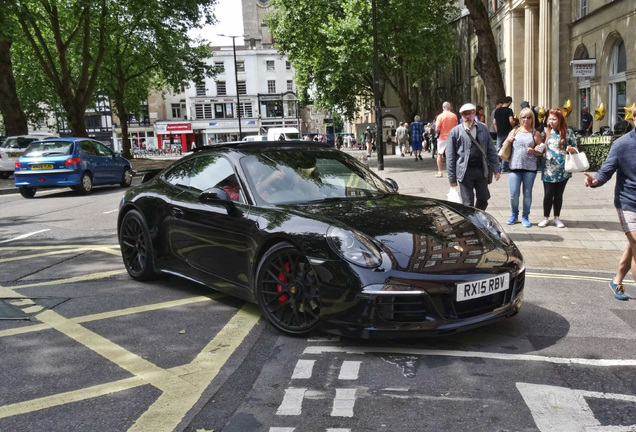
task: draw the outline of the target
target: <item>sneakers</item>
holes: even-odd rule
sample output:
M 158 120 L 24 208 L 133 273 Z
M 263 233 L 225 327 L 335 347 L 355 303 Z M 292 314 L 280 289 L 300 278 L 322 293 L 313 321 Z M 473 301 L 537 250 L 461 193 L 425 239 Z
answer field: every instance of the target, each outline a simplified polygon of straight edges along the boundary
M 555 217 L 554 220 L 554 222 L 557 228 L 564 228 L 565 226 L 563 222 L 557 217 Z
M 525 227 L 531 227 L 532 225 L 530 221 L 529 221 L 527 217 L 523 217 L 522 220 L 522 225 Z
M 436 175 L 437 178 L 439 178 L 443 177 L 443 174 L 440 172 L 439 171 Z
M 507 222 L 508 225 L 512 225 L 516 223 L 518 219 L 517 216 L 514 215 L 510 217 Z
M 613 292 L 616 299 L 621 300 L 628 300 L 629 298 L 624 292 L 624 286 L 621 284 L 617 284 L 612 281 L 614 280 L 610 280 L 609 285 Z
M 549 219 L 546 217 L 545 217 L 538 223 L 538 227 L 540 227 L 542 228 L 547 226 L 549 222 Z
M 424 159 L 420 156 L 422 155 L 419 155 L 419 160 L 423 160 Z
M 404 157 L 405 157 L 404 153 L 401 153 L 401 156 Z

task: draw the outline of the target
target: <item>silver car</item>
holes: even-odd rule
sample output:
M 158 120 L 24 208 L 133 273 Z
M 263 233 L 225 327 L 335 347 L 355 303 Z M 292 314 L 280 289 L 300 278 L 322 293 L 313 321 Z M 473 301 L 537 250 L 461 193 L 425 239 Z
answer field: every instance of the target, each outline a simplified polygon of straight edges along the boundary
M 57 137 L 56 135 L 45 133 L 33 133 L 25 135 L 7 137 L 0 146 L 0 178 L 6 179 L 14 173 L 15 163 L 32 141 Z

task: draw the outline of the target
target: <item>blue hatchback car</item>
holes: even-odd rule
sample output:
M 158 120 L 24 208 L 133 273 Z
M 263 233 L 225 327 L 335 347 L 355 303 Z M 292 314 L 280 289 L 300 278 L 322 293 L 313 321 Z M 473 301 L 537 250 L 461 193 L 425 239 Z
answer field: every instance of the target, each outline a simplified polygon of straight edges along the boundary
M 15 164 L 14 174 L 15 184 L 24 198 L 34 198 L 37 189 L 67 187 L 85 194 L 91 193 L 93 186 L 118 184 L 123 187 L 129 187 L 132 182 L 133 172 L 129 161 L 117 155 L 108 147 L 97 141 L 87 138 L 51 138 L 43 140 L 35 141 L 30 144 Z

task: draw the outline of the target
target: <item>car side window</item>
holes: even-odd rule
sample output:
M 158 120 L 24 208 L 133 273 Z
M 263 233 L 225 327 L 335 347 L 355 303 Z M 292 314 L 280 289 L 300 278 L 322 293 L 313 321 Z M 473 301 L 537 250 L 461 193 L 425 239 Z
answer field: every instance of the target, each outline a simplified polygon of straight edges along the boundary
M 93 156 L 97 156 L 98 154 L 93 142 L 89 141 L 80 141 L 80 146 L 82 150 L 85 154 Z
M 188 187 L 190 182 L 190 178 L 189 174 L 193 172 L 194 160 L 189 160 L 189 161 L 182 163 L 176 165 L 169 169 L 163 176 L 163 180 L 174 186 Z
M 232 165 L 228 159 L 222 156 L 214 155 L 206 155 L 196 159 L 194 169 L 194 173 L 191 178 L 190 187 L 198 191 L 203 191 L 210 188 L 220 188 L 226 191 L 233 201 L 244 202 L 243 194 L 241 193 L 241 189 L 233 169 Z
M 111 149 L 100 143 L 95 142 L 94 144 L 98 154 L 103 157 L 111 157 L 111 159 L 114 155 Z

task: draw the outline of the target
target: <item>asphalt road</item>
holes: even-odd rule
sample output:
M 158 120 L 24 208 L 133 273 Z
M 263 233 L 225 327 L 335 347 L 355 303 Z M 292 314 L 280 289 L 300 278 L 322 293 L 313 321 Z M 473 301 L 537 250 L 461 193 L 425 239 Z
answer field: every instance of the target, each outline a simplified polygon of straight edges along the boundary
M 170 277 L 147 283 L 130 280 L 123 267 L 114 231 L 121 188 L 100 188 L 87 197 L 68 191 L 44 192 L 31 201 L 16 195 L 0 196 L 0 314 L 0 430 L 42 431 L 262 431 L 271 432 L 314 431 L 601 431 L 636 430 L 636 301 L 615 301 L 606 283 L 610 274 L 582 270 L 569 273 L 527 269 L 525 302 L 518 316 L 477 330 L 441 338 L 394 341 L 367 341 L 317 335 L 310 338 L 285 338 L 263 321 L 257 308 L 188 281 Z

